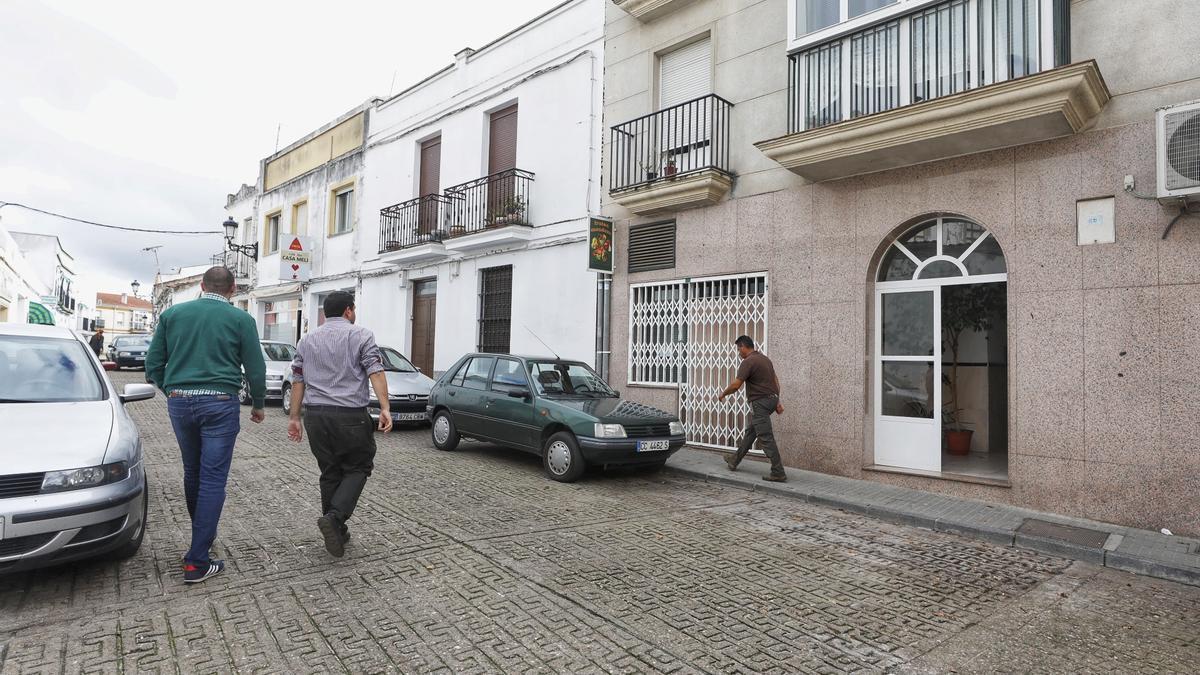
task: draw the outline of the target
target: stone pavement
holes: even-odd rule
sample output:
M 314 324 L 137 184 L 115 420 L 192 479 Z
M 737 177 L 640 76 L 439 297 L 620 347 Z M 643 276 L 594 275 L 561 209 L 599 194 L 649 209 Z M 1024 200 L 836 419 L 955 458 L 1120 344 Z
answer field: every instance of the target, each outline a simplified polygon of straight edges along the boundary
M 121 565 L 100 561 L 0 579 L 0 673 L 99 672 L 781 672 L 1194 672 L 1200 652 L 1200 588 L 1137 576 L 1026 550 L 881 521 L 865 516 L 674 474 L 626 471 L 592 474 L 569 486 L 546 480 L 535 457 L 476 443 L 449 454 L 431 449 L 427 429 L 380 436 L 378 466 L 351 527 L 355 535 L 344 560 L 326 555 L 315 527 L 318 497 L 315 464 L 306 448 L 285 441 L 285 416 L 275 407 L 262 426 L 243 421 L 217 553 L 229 560 L 229 572 L 194 588 L 182 585 L 178 561 L 188 533 L 177 455 L 162 399 L 130 406 L 143 431 L 151 484 L 150 531 L 141 555 Z M 117 383 L 136 381 L 141 373 L 119 373 Z
M 978 538 L 998 544 L 1029 549 L 1122 570 L 1200 586 L 1200 540 L 1036 511 L 1002 504 L 982 502 L 872 482 L 789 468 L 788 483 L 767 483 L 760 480 L 770 469 L 764 460 L 742 463 L 736 473 L 728 470 L 723 453 L 686 448 L 672 456 L 669 466 L 676 471 L 712 482 L 745 488 L 872 516 L 892 522 Z

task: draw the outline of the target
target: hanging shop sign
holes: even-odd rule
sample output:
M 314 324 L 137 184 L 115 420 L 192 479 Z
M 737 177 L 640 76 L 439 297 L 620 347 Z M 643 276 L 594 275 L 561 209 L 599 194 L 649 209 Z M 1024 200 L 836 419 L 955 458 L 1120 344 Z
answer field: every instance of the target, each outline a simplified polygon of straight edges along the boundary
M 607 218 L 593 217 L 589 219 L 588 253 L 588 271 L 609 274 L 613 273 L 614 239 L 613 221 Z

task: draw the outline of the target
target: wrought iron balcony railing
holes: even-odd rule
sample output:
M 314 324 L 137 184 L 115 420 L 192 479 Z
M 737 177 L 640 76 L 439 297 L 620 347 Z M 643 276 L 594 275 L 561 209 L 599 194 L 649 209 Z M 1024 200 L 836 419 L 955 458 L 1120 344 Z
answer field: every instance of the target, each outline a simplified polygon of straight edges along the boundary
M 796 133 L 1049 70 L 1069 62 L 1068 13 L 1062 0 L 950 0 L 789 55 L 788 132 Z
M 447 233 L 450 238 L 467 235 L 489 229 L 512 225 L 531 226 L 529 211 L 530 205 L 530 194 L 534 176 L 532 172 L 519 169 L 510 169 L 445 189 L 443 194 L 449 201 L 446 219 Z
M 529 212 L 531 187 L 535 174 L 519 169 L 511 169 L 447 188 L 439 195 L 435 194 L 410 200 L 382 209 L 380 215 L 380 253 L 404 249 L 426 243 L 442 241 L 508 225 L 530 226 Z
M 729 174 L 729 136 L 731 103 L 716 95 L 708 95 L 611 127 L 610 192 L 620 192 L 706 170 L 714 170 Z
M 449 201 L 444 195 L 433 194 L 413 199 L 382 209 L 380 213 L 380 227 L 379 252 L 382 253 L 442 240 L 449 236 L 445 229 L 445 214 Z
M 231 251 L 224 251 L 213 256 L 210 263 L 214 266 L 223 266 L 229 269 L 237 280 L 247 279 L 253 279 L 256 271 L 256 261 L 242 253 Z

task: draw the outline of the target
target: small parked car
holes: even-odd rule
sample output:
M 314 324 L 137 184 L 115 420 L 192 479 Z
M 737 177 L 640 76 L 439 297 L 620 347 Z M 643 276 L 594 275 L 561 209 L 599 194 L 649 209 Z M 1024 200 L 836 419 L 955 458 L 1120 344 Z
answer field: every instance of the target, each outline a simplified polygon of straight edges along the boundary
M 284 395 L 284 384 L 290 375 L 290 367 L 295 355 L 295 347 L 289 343 L 276 341 L 262 340 L 261 346 L 266 368 L 266 401 L 283 401 Z M 252 404 L 248 382 L 244 377 L 239 392 L 239 400 L 243 406 Z
M 439 450 L 454 450 L 462 438 L 489 441 L 540 455 L 547 475 L 556 481 L 571 482 L 582 476 L 587 466 L 642 465 L 661 467 L 685 442 L 684 428 L 676 415 L 624 399 L 585 363 L 563 359 L 490 354 L 469 354 L 444 373 L 432 389 L 428 409 L 432 423 L 432 442 Z
M 433 380 L 422 373 L 405 357 L 396 350 L 386 346 L 380 346 L 388 387 L 390 412 L 395 423 L 420 424 L 428 421 L 426 410 L 430 390 L 433 385 Z M 282 406 L 284 414 L 290 414 L 291 406 L 291 373 L 289 368 L 284 374 L 282 385 Z M 373 388 L 369 387 L 370 394 L 368 409 L 373 419 L 377 421 L 380 407 Z
M 390 414 L 394 423 L 411 425 L 416 424 L 424 424 L 428 422 L 427 408 L 429 397 L 434 381 L 424 374 L 405 357 L 391 347 L 380 347 L 387 382 Z M 368 410 L 373 420 L 378 421 L 380 405 L 373 388 L 371 388 Z
M 146 531 L 148 495 L 139 430 L 124 408 L 126 403 L 153 398 L 156 390 L 149 384 L 128 384 L 121 395 L 116 391 L 87 343 L 63 327 L 0 324 L 0 463 L 0 575 L 94 556 L 131 557 L 138 552 Z
M 147 352 L 152 339 L 152 335 L 122 335 L 114 337 L 108 348 L 108 360 L 116 364 L 118 370 L 128 367 L 135 368 L 144 368 Z

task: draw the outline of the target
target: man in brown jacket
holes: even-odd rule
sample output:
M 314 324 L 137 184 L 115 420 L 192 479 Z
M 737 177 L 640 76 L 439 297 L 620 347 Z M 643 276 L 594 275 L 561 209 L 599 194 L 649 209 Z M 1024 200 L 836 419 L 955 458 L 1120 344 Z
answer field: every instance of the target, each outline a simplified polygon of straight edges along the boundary
M 779 400 L 781 388 L 772 363 L 767 356 L 756 350 L 753 338 L 743 335 L 735 341 L 741 362 L 735 379 L 719 396 L 720 401 L 733 394 L 745 384 L 747 399 L 751 407 L 751 419 L 735 454 L 725 458 L 730 470 L 736 470 L 738 465 L 748 452 L 756 440 L 761 441 L 763 450 L 771 461 L 771 472 L 762 480 L 774 482 L 786 482 L 786 475 L 774 437 L 770 414 L 775 413 L 782 414 L 784 409 Z

